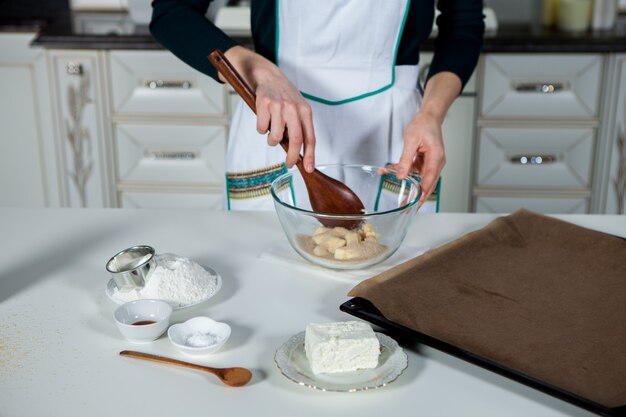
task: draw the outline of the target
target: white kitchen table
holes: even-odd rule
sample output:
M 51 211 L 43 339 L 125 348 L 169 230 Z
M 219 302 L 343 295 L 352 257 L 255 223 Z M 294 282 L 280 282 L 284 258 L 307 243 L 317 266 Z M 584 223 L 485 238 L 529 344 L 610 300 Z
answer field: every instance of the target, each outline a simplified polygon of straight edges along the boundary
M 0 209 L 0 417 L 58 416 L 240 416 L 259 415 L 282 416 L 463 416 L 587 416 L 586 411 L 422 345 L 402 344 L 409 357 L 409 366 L 395 382 L 380 389 L 354 393 L 321 392 L 300 386 L 283 377 L 274 363 L 274 351 L 291 336 L 303 330 L 309 322 L 339 321 L 353 318 L 337 309 L 358 280 L 336 279 L 331 272 L 326 276 L 258 257 L 284 238 L 275 213 L 172 210 L 62 209 Z M 200 314 L 231 324 L 233 336 L 219 353 L 191 361 L 212 366 L 241 366 L 250 368 L 254 375 L 250 384 L 242 388 L 228 388 L 210 374 L 118 356 L 120 350 L 131 349 L 187 360 L 191 359 L 173 348 L 165 335 L 152 344 L 136 345 L 125 340 L 118 332 L 112 317 L 116 305 L 107 298 L 104 289 L 109 277 L 103 265 L 117 251 L 136 244 L 150 244 L 160 253 L 171 252 L 186 256 L 221 272 L 224 287 L 215 297 L 192 309 L 175 312 L 174 323 Z M 418 214 L 404 244 L 432 248 L 487 223 L 496 216 L 473 214 Z M 565 220 L 626 237 L 626 216 L 562 216 Z

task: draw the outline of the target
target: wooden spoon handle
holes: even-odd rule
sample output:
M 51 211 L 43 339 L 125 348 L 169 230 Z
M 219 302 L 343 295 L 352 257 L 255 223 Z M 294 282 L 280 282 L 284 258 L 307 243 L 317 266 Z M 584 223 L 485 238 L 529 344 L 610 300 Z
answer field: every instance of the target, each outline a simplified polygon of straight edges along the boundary
M 256 112 L 256 98 L 252 89 L 241 76 L 222 52 L 220 49 L 216 49 L 207 56 L 209 60 L 217 70 L 226 80 L 248 105 L 255 114 Z
M 226 80 L 247 104 L 256 115 L 256 96 L 252 89 L 234 67 L 222 52 L 220 49 L 215 49 L 208 55 L 208 59 L 217 70 Z M 283 139 L 280 143 L 284 150 L 287 152 L 289 143 L 286 128 Z M 300 155 L 299 162 L 303 159 Z
M 130 357 L 140 359 L 178 366 L 182 367 L 187 368 L 209 372 L 221 378 L 221 368 L 213 368 L 199 365 L 174 359 L 156 355 L 134 351 L 125 350 L 120 352 L 120 356 Z

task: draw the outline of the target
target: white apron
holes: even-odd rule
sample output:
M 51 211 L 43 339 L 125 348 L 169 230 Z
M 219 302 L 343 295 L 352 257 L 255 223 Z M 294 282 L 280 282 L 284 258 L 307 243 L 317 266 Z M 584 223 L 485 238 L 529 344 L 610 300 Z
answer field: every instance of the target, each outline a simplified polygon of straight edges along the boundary
M 277 0 L 276 55 L 278 65 L 287 78 L 298 88 L 312 107 L 316 144 L 316 164 L 364 164 L 381 166 L 399 160 L 403 143 L 403 130 L 418 110 L 421 98 L 418 88 L 418 66 L 395 66 L 396 55 L 411 0 Z M 280 146 L 268 147 L 266 134 L 258 134 L 256 130 L 256 116 L 241 100 L 232 118 L 227 155 L 226 194 L 226 208 L 241 210 L 274 210 L 269 187 L 272 180 L 287 171 L 284 162 L 286 154 Z

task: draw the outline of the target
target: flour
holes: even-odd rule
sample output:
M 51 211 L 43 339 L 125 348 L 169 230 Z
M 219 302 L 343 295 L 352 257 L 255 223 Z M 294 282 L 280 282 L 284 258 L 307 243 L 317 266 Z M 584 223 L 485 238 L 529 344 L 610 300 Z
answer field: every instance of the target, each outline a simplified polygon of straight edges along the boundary
M 124 302 L 140 299 L 157 299 L 165 301 L 174 307 L 181 307 L 195 303 L 207 298 L 216 290 L 217 278 L 200 265 L 190 259 L 173 254 L 162 254 L 155 256 L 156 266 L 143 289 L 121 292 L 116 288 L 113 292 L 114 298 Z

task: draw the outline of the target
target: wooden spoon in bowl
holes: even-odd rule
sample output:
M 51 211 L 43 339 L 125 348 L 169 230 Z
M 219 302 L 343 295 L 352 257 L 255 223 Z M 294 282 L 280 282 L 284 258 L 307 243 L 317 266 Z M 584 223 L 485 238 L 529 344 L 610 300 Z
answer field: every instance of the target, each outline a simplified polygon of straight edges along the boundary
M 304 168 L 301 154 L 296 165 L 302 176 L 306 186 L 313 212 L 329 214 L 364 214 L 364 205 L 356 194 L 343 183 L 322 173 L 316 169 L 310 174 Z M 253 91 L 220 50 L 216 49 L 208 55 L 208 59 L 218 71 L 249 106 L 256 114 L 256 99 Z M 339 226 L 351 229 L 356 228 L 361 224 L 361 220 L 342 220 L 317 217 L 324 226 L 331 227 Z M 284 150 L 288 152 L 289 142 L 286 132 L 280 144 Z
M 139 352 L 126 350 L 119 352 L 121 356 L 129 357 L 162 363 L 209 372 L 215 375 L 225 384 L 234 387 L 239 387 L 248 383 L 252 379 L 252 374 L 248 369 L 239 367 L 223 368 L 214 368 L 190 363 L 170 358 Z

